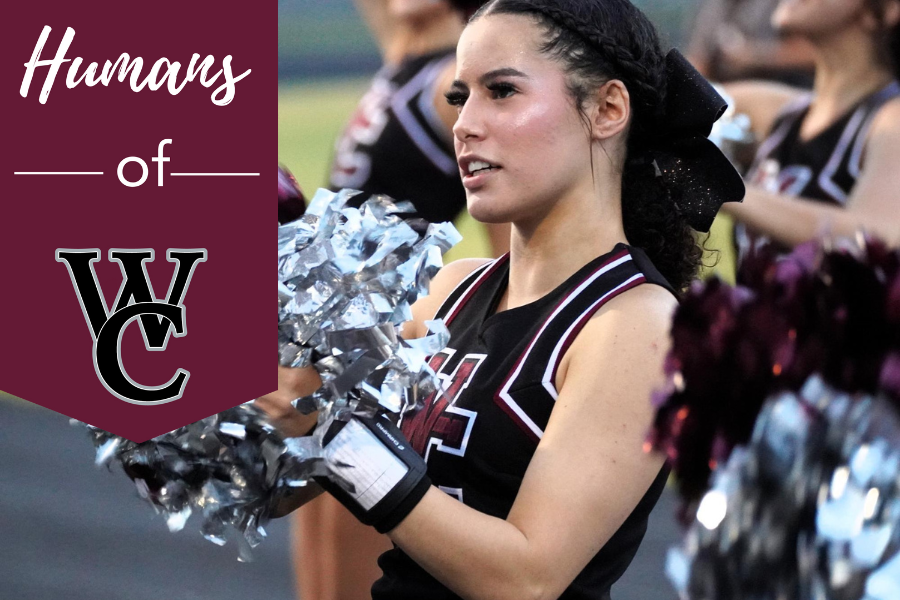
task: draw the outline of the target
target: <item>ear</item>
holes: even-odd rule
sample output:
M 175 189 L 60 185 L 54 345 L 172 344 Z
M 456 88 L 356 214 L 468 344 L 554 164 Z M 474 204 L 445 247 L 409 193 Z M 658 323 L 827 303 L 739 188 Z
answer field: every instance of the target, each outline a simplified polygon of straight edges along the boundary
M 592 112 L 591 125 L 591 134 L 593 139 L 598 140 L 608 139 L 627 129 L 630 117 L 630 94 L 622 81 L 614 79 L 604 84 L 598 91 L 596 97 L 597 102 Z

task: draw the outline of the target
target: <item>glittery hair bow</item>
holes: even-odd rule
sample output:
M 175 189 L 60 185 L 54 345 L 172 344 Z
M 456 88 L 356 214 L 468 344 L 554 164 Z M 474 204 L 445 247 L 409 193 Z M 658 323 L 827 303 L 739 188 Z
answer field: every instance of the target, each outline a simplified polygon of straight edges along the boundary
M 727 104 L 711 84 L 674 48 L 666 57 L 667 89 L 665 105 L 661 121 L 649 143 L 651 156 L 658 175 L 663 177 L 667 187 L 679 190 L 678 207 L 693 229 L 707 233 L 722 203 L 742 201 L 745 191 L 743 180 L 730 162 L 716 145 L 708 139 L 713 125 L 726 110 Z

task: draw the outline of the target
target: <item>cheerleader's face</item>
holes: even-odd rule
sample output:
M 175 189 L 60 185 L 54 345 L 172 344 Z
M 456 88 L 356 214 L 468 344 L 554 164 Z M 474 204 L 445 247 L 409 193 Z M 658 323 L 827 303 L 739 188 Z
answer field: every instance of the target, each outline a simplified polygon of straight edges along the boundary
M 868 12 L 865 0 L 782 0 L 774 12 L 772 18 L 772 25 L 780 32 L 784 34 L 795 34 L 814 40 L 827 36 L 859 22 Z
M 491 223 L 513 222 L 520 224 L 540 221 L 560 199 L 573 194 L 573 190 L 591 182 L 590 138 L 566 85 L 566 77 L 560 64 L 538 51 L 544 41 L 541 29 L 528 17 L 517 15 L 488 15 L 470 23 L 464 31 L 458 46 L 456 80 L 447 95 L 450 103 L 458 108 L 459 116 L 453 131 L 457 157 L 471 215 L 479 221 Z

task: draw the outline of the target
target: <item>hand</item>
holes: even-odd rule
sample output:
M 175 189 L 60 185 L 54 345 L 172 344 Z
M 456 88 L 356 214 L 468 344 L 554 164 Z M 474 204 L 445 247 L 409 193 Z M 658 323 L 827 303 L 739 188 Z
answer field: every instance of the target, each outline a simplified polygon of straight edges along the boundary
M 424 460 L 412 448 L 399 429 L 383 417 L 370 418 L 354 416 L 325 446 L 325 459 L 333 473 L 327 477 L 317 477 L 315 481 L 352 512 L 362 523 L 373 526 L 381 533 L 386 533 L 401 523 L 425 495 L 431 485 Z
M 286 437 L 295 437 L 307 434 L 317 423 L 317 412 L 306 415 L 301 414 L 291 403 L 295 399 L 310 395 L 321 387 L 322 382 L 317 372 L 313 367 L 295 368 L 278 366 L 278 389 L 257 399 L 254 404 L 268 414 L 274 426 Z

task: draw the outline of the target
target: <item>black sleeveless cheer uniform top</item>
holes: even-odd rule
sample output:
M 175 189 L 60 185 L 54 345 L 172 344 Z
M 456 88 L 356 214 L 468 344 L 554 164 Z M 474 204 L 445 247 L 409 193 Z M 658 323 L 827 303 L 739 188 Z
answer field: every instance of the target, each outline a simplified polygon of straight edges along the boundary
M 879 110 L 884 104 L 900 95 L 900 83 L 894 81 L 883 89 L 863 99 L 842 117 L 812 139 L 804 141 L 800 136 L 801 127 L 812 101 L 812 96 L 808 95 L 787 106 L 776 121 L 769 136 L 761 145 L 747 176 L 748 182 L 762 187 L 770 192 L 805 198 L 839 206 L 845 205 L 861 172 L 866 141 L 873 121 Z M 737 225 L 735 239 L 742 257 L 753 245 L 768 240 L 762 236 L 755 235 L 742 225 Z
M 334 191 L 343 188 L 360 190 L 367 193 L 355 200 L 360 203 L 372 194 L 385 194 L 397 200 L 409 200 L 414 204 L 418 216 L 430 222 L 452 221 L 466 206 L 466 198 L 460 177 L 452 140 L 434 108 L 433 99 L 440 75 L 454 56 L 455 49 L 446 49 L 432 53 L 408 58 L 397 66 L 385 66 L 377 73 L 336 145 L 329 186 Z
M 619 243 L 613 251 L 590 262 L 548 295 L 532 303 L 494 314 L 507 286 L 509 267 L 508 254 L 473 271 L 447 298 L 435 317 L 444 319 L 452 335 L 448 347 L 430 359 L 430 364 L 441 379 L 445 393 L 442 397 L 428 396 L 421 411 L 404 418 L 401 426 L 411 445 L 425 458 L 433 485 L 474 509 L 505 520 L 508 515 L 557 398 L 554 376 L 566 351 L 585 324 L 605 303 L 632 287 L 648 282 L 673 290 L 641 250 Z M 648 516 L 665 486 L 668 469 L 664 467 L 631 515 L 578 576 L 561 597 L 566 600 L 609 599 L 611 585 L 624 573 L 634 556 L 646 530 Z M 439 600 L 459 598 L 396 547 L 378 559 L 384 575 L 373 586 L 373 600 Z

